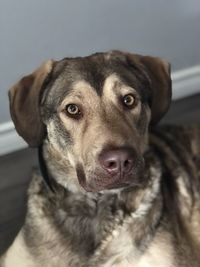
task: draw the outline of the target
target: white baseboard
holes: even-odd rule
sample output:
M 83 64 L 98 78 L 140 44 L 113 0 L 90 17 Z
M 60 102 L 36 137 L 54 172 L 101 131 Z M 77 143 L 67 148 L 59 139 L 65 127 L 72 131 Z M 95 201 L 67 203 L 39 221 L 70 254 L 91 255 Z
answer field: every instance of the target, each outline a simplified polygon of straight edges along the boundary
M 10 122 L 7 122 L 0 124 L 0 156 L 16 151 L 21 149 L 27 147 L 27 145 L 23 139 L 18 135 L 12 122 L 13 121 L 8 121 Z
M 192 67 L 185 69 L 176 71 L 172 73 L 173 95 L 173 100 L 177 100 L 198 93 L 200 93 L 200 65 Z M 3 155 L 19 150 L 23 148 L 27 147 L 27 145 L 23 140 L 21 137 L 19 137 L 15 130 L 14 124 L 11 121 L 0 124 L 0 156 Z
M 177 100 L 185 97 L 190 96 L 195 94 L 200 93 L 200 65 L 198 65 L 185 69 L 176 71 L 172 73 L 173 96 L 173 100 Z

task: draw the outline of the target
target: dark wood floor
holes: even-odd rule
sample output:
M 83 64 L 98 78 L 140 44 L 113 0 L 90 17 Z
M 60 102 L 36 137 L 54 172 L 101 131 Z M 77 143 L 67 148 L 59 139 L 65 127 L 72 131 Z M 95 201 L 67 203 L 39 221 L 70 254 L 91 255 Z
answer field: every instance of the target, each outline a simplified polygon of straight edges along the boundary
M 35 150 L 31 149 L 25 149 L 20 151 L 0 157 L 0 254 L 10 243 L 18 231 L 23 221 L 24 215 L 25 214 L 26 192 L 32 168 L 32 167 L 37 165 L 37 154 Z
M 26 192 L 32 168 L 37 165 L 37 151 L 32 149 L 26 149 L 1 157 L 0 158 L 0 253 L 3 252 L 13 239 L 16 234 L 19 230 L 22 223 L 24 219 L 26 204 Z M 165 119 L 161 123 L 200 123 L 200 94 L 195 96 L 182 100 L 173 103 L 169 112 Z

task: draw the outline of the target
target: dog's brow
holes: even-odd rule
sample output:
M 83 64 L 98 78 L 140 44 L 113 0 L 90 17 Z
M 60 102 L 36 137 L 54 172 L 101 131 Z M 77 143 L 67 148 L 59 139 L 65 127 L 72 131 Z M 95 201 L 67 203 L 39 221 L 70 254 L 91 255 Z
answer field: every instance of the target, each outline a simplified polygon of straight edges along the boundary
M 82 100 L 83 99 L 83 95 L 79 92 L 77 92 L 74 90 L 73 90 L 66 96 L 76 98 Z
M 109 76 L 108 76 L 104 82 L 103 91 L 103 93 L 104 97 L 108 98 L 112 98 L 113 100 L 113 96 L 119 96 L 120 94 L 124 94 L 133 93 L 138 95 L 137 92 L 135 88 L 131 87 L 124 83 L 123 82 L 117 74 L 113 74 Z
M 121 83 L 119 80 L 115 80 L 117 81 L 114 81 L 113 85 L 113 89 L 120 87 Z
M 103 86 L 104 88 L 108 87 L 112 88 L 120 84 L 120 81 L 117 75 L 116 74 L 112 74 L 106 78 L 104 82 L 104 86 Z
M 65 94 L 64 98 L 61 104 L 61 106 L 65 105 L 70 101 L 86 102 L 90 99 L 96 99 L 97 95 L 96 91 L 93 88 L 87 81 L 81 80 L 80 81 L 76 81 L 71 87 L 71 90 Z
M 84 80 L 82 80 L 75 82 L 72 86 L 72 91 L 75 92 L 79 90 L 83 90 L 85 88 L 91 88 L 92 90 L 92 87 L 90 83 Z
M 65 97 L 71 97 L 75 98 L 80 99 L 82 100 L 84 97 L 84 95 L 82 91 L 84 90 L 84 92 L 86 88 L 91 88 L 91 85 L 87 82 L 83 80 L 82 80 L 74 82 L 71 86 L 71 89 L 70 90 L 66 92 Z

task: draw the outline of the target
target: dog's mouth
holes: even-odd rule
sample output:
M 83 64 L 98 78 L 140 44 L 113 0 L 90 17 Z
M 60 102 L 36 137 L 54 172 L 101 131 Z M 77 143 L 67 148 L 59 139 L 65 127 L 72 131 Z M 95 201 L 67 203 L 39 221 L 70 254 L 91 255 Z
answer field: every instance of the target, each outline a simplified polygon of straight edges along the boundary
M 129 173 L 125 174 L 120 172 L 115 175 L 110 175 L 105 172 L 101 170 L 97 170 L 93 175 L 86 175 L 86 174 L 82 165 L 78 163 L 76 170 L 79 183 L 84 189 L 85 190 L 89 192 L 100 192 L 100 191 L 116 189 L 125 188 L 132 186 L 140 186 L 143 182 L 142 176 L 144 169 L 144 162 L 143 158 L 138 158 L 136 164 L 135 162 L 135 166 L 131 169 Z

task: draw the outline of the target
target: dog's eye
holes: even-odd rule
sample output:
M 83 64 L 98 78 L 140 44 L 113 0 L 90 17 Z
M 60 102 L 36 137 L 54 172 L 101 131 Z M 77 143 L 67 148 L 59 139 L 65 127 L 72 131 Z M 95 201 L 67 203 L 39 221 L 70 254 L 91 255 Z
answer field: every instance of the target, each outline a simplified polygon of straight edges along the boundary
M 74 104 L 68 104 L 65 109 L 66 109 L 67 114 L 75 117 L 81 115 L 81 112 L 78 106 Z
M 123 104 L 129 108 L 131 108 L 135 106 L 136 104 L 136 99 L 132 94 L 128 94 L 124 96 L 123 99 Z

